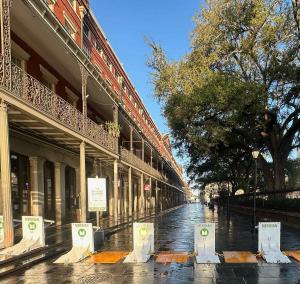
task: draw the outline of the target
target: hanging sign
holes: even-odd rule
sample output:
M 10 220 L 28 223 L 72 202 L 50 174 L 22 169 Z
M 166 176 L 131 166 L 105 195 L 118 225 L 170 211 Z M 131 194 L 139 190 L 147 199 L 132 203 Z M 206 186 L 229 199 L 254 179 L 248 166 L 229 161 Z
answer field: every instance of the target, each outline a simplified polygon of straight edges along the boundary
M 102 211 L 106 211 L 107 209 L 106 187 L 106 179 L 104 178 L 88 178 L 88 211 L 93 212 Z

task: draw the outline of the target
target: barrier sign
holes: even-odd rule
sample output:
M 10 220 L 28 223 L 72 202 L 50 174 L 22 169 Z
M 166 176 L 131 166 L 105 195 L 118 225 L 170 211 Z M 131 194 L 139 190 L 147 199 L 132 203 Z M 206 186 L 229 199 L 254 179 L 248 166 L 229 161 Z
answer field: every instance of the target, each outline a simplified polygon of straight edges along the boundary
M 284 255 L 280 250 L 280 241 L 281 227 L 281 223 L 279 222 L 260 222 L 259 224 L 258 239 L 258 250 L 262 255 L 265 260 L 269 263 L 290 263 L 290 261 L 287 256 Z
M 126 258 L 124 262 L 129 262 L 127 263 L 136 262 L 147 262 L 151 256 L 151 253 L 154 252 L 154 227 L 153 223 L 134 223 L 133 226 L 133 252 L 130 253 Z
M 1 255 L 19 255 L 38 248 L 45 246 L 45 242 L 44 223 L 43 217 L 39 216 L 22 216 L 22 229 L 23 237 L 21 241 L 17 244 L 11 247 L 5 249 L 1 251 Z
M 55 262 L 56 263 L 75 263 L 80 261 L 87 257 L 89 254 L 94 252 L 94 233 L 92 225 L 92 223 L 72 223 L 72 249 L 67 253 L 58 258 Z
M 104 178 L 88 178 L 88 211 L 93 212 L 102 211 L 106 211 L 107 209 L 106 185 L 106 179 Z
M 3 216 L 0 216 L 0 248 L 3 248 L 4 246 L 4 225 Z
M 195 229 L 194 236 L 195 240 L 194 245 L 194 250 L 196 253 L 196 259 L 197 263 L 220 263 L 220 261 L 218 257 L 215 252 L 215 224 L 213 223 L 202 223 L 195 225 Z
M 94 252 L 94 235 L 93 228 L 91 223 L 72 223 L 72 241 L 73 247 L 82 248 L 82 247 L 90 249 L 89 250 L 89 252 Z
M 43 217 L 39 216 L 22 216 L 22 227 L 23 239 L 29 240 L 33 240 L 38 241 L 39 245 L 41 246 L 45 246 L 45 242 L 44 225 Z
M 134 245 L 133 243 L 134 250 L 138 250 L 141 248 L 149 248 L 148 254 L 154 252 L 154 227 L 153 223 L 134 223 L 133 226 L 133 235 Z

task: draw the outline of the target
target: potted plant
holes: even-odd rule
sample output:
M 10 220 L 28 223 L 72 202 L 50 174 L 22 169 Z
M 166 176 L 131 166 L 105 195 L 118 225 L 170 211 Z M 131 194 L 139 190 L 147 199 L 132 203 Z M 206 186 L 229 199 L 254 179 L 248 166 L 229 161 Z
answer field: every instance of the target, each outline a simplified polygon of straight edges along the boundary
M 120 135 L 120 130 L 121 128 L 119 124 L 114 122 L 107 121 L 106 124 L 106 126 L 108 133 L 114 137 L 118 138 Z

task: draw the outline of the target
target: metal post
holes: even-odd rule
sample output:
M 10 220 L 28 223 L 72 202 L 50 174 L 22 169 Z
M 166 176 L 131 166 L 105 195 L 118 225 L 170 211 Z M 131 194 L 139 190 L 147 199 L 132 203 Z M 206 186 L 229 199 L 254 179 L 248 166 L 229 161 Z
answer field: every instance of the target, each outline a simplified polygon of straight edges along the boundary
M 255 181 L 254 185 L 253 200 L 253 230 L 255 233 L 256 219 L 256 198 L 257 182 L 257 158 L 255 158 Z

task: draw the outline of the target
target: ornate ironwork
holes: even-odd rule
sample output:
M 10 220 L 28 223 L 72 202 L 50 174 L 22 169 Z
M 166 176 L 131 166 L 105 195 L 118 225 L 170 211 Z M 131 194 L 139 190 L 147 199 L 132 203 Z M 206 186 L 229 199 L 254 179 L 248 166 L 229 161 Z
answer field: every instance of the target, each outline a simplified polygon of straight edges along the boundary
M 87 116 L 87 96 L 86 92 L 87 86 L 87 82 L 89 75 L 89 74 L 84 66 L 80 63 L 79 64 L 81 74 L 82 86 L 82 101 L 83 103 L 82 112 L 85 117 Z
M 0 64 L 0 79 L 2 84 L 8 89 L 10 89 L 11 77 L 11 40 L 10 17 L 10 12 L 11 0 L 1 0 L 0 3 L 1 7 L 0 12 L 1 10 L 1 53 L 3 57 L 3 59 Z
M 105 149 L 116 153 L 117 149 L 115 140 L 117 139 L 113 137 L 105 130 L 103 125 L 99 125 L 85 116 L 73 106 L 49 89 L 36 79 L 17 66 L 11 63 L 11 88 L 10 90 L 3 80 L 0 81 L 0 86 L 9 91 L 28 105 L 41 112 L 65 126 L 84 136 Z M 0 67 L 4 61 L 3 56 L 0 56 Z
M 163 179 L 163 177 L 159 171 L 158 171 L 150 166 L 150 165 L 146 163 L 131 152 L 124 148 L 122 148 L 121 151 L 121 159 L 130 164 L 140 169 L 146 173 L 158 179 Z

